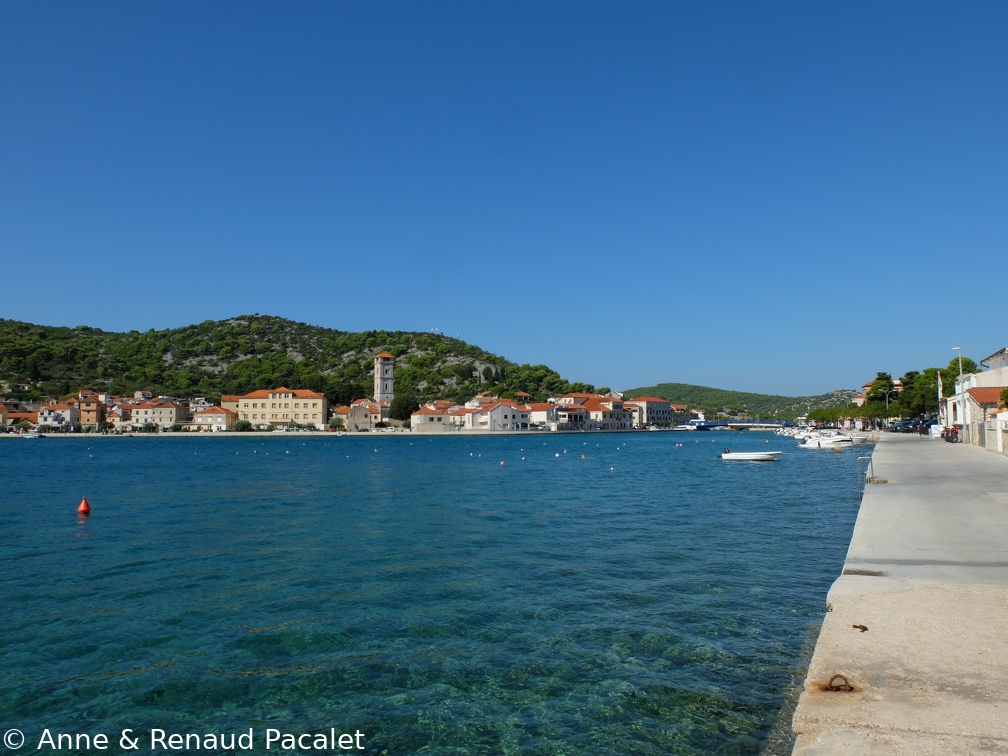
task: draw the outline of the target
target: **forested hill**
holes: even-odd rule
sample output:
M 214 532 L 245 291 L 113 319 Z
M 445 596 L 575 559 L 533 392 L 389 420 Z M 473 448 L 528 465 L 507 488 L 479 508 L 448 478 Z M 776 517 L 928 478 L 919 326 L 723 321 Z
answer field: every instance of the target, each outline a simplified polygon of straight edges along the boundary
M 395 331 L 346 332 L 256 314 L 159 331 L 116 333 L 86 327 L 52 327 L 0 319 L 0 379 L 11 385 L 31 384 L 21 398 L 56 397 L 78 392 L 82 387 L 126 395 L 143 388 L 159 395 L 216 397 L 274 387 L 307 388 L 325 393 L 333 404 L 373 395 L 373 358 L 385 350 L 396 357 L 395 394 L 412 394 L 419 401 L 435 398 L 469 399 L 480 390 L 495 390 L 505 397 L 521 390 L 538 399 L 569 392 L 594 390 L 589 384 L 567 382 L 547 366 L 518 365 L 457 339 L 438 334 Z
M 675 403 L 705 410 L 709 416 L 722 415 L 730 418 L 791 419 L 810 410 L 830 407 L 845 406 L 851 402 L 855 394 L 854 390 L 839 390 L 817 396 L 790 397 L 733 391 L 679 383 L 663 383 L 655 386 L 630 389 L 624 393 L 625 398 L 644 396 L 657 396 Z

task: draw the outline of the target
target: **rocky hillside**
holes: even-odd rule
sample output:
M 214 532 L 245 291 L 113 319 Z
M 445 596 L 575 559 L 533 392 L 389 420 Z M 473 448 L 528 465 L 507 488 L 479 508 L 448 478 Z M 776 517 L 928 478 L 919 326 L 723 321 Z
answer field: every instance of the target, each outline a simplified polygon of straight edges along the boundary
M 392 331 L 345 332 L 257 314 L 160 331 L 114 333 L 83 326 L 72 328 L 44 326 L 0 319 L 0 378 L 12 387 L 28 383 L 32 389 L 20 393 L 26 398 L 63 395 L 84 388 L 127 394 L 142 388 L 164 395 L 217 397 L 284 385 L 324 392 L 334 404 L 372 395 L 373 357 L 385 350 L 396 357 L 396 394 L 412 393 L 418 400 L 441 397 L 467 399 L 480 390 L 493 389 L 505 396 L 522 390 L 540 399 L 563 392 L 592 390 L 589 384 L 570 383 L 546 366 L 517 365 L 463 341 L 438 334 Z

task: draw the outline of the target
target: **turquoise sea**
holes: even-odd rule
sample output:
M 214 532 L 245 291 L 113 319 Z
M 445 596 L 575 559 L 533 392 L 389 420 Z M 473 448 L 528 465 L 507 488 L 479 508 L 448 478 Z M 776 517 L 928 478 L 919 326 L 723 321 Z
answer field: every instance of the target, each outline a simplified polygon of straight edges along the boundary
M 128 728 L 147 754 L 154 734 L 253 733 L 255 752 L 266 752 L 267 729 L 292 735 L 359 733 L 357 754 L 749 754 L 790 752 L 790 715 L 824 612 L 827 589 L 841 570 L 859 504 L 856 449 L 838 453 L 795 449 L 793 441 L 766 434 L 712 433 L 553 434 L 463 438 L 373 434 L 356 438 L 278 433 L 273 437 L 13 439 L 0 441 L 3 653 L 0 657 L 0 725 L 22 732 L 31 753 L 46 733 L 108 734 L 108 753 L 123 753 L 119 733 Z M 725 463 L 717 455 L 725 448 L 786 450 L 778 463 Z M 269 753 L 314 753 L 309 737 L 291 749 L 274 740 Z M 94 509 L 89 519 L 79 519 L 75 509 L 84 495 Z

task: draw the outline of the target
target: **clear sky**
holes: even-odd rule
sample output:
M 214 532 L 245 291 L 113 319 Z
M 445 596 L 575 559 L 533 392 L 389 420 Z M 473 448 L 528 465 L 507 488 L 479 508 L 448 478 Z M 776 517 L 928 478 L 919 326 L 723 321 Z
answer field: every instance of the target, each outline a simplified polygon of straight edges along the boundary
M 957 346 L 976 361 L 1008 345 L 1004 296 L 1008 208 L 1008 4 L 1004 2 L 478 2 L 60 2 L 9 0 L 0 4 L 0 252 L 4 271 L 0 316 L 37 323 L 118 331 L 161 329 L 255 312 L 343 330 L 439 330 L 515 361 L 548 364 L 568 379 L 621 389 L 669 381 L 778 394 L 811 394 L 860 386 L 881 370 L 895 374 L 949 363 Z

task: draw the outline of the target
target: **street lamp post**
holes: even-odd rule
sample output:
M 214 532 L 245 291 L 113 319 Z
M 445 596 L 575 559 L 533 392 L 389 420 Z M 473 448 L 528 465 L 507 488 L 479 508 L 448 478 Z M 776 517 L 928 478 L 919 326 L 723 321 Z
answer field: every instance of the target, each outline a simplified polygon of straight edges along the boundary
M 887 390 L 883 392 L 886 398 L 886 427 L 889 428 L 889 398 L 892 393 L 897 393 L 897 391 L 894 387 L 893 389 Z
M 963 373 L 961 351 L 961 347 L 952 347 L 958 353 L 959 371 L 959 382 L 958 401 L 960 420 L 965 433 L 966 428 L 966 410 L 963 393 Z

